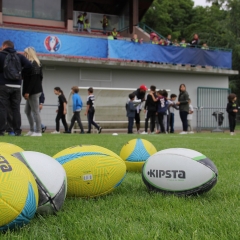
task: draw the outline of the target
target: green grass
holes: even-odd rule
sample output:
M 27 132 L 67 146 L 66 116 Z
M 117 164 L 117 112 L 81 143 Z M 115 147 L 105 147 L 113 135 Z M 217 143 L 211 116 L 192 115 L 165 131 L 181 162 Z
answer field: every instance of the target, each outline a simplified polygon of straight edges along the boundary
M 207 239 L 211 240 L 240 239 L 240 206 L 239 202 L 240 180 L 240 135 L 230 137 L 228 133 L 218 133 L 214 134 L 203 133 L 191 135 L 149 135 L 141 137 L 152 142 L 158 150 L 174 147 L 180 147 L 194 149 L 209 157 L 217 165 L 219 172 L 219 180 L 217 185 L 209 192 L 203 195 L 195 197 L 178 197 L 153 193 L 148 192 L 141 178 L 141 174 L 133 173 L 128 173 L 122 184 L 112 194 L 102 197 L 88 200 L 84 199 L 66 199 L 62 210 L 55 216 L 36 216 L 30 224 L 21 229 L 0 235 L 1 240 L 9 239 L 46 240 L 68 240 L 91 239 L 95 240 L 108 239 L 129 239 L 133 240 L 162 239 L 178 240 L 183 239 Z M 0 141 L 9 142 L 17 145 L 26 150 L 38 151 L 52 156 L 61 150 L 65 148 L 79 144 L 93 144 L 105 147 L 119 154 L 122 146 L 129 140 L 140 136 L 134 135 L 121 135 L 117 136 L 107 135 L 54 135 L 46 134 L 41 138 L 19 137 L 1 137 Z

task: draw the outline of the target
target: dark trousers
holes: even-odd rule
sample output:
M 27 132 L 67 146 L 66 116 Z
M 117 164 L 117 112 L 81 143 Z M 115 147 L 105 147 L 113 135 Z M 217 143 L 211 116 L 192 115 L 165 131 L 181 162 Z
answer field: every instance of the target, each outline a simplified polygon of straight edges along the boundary
M 229 116 L 229 122 L 230 132 L 234 132 L 236 124 L 236 116 L 230 115 L 229 113 L 228 118 Z
M 136 109 L 135 114 L 135 120 L 136 124 L 140 124 L 140 111 L 141 113 L 140 109 L 138 113 Z
M 7 121 L 6 132 L 11 133 L 9 132 L 14 132 L 13 128 L 12 127 L 13 118 L 12 113 L 11 107 L 9 104 L 8 108 L 7 117 Z
M 170 133 L 174 133 L 174 113 L 170 113 Z
M 12 127 L 15 133 L 17 134 L 21 134 L 21 117 L 20 110 L 21 94 L 21 90 L 20 88 L 16 88 L 8 87 L 4 85 L 0 85 L 0 133 L 4 133 L 6 129 L 7 120 L 8 108 L 9 106 L 11 109 L 13 118 L 12 119 Z
M 73 116 L 71 120 L 71 124 L 69 128 L 70 133 L 74 125 L 74 124 L 76 120 L 78 124 L 80 129 L 81 129 L 81 132 L 84 132 L 83 126 L 81 121 L 80 112 L 74 112 Z
M 162 133 L 165 133 L 165 128 L 163 122 L 164 114 L 162 113 L 158 113 L 158 119 L 160 127 Z
M 150 131 L 153 132 L 154 132 L 155 124 L 156 111 L 148 111 L 147 114 L 145 121 L 145 132 L 147 132 L 148 128 L 148 123 L 150 118 Z
M 66 114 L 65 116 L 62 112 L 60 113 L 59 111 L 56 117 L 56 131 L 58 131 L 59 133 L 60 127 L 60 120 L 62 120 L 62 123 L 64 127 L 66 133 L 68 130 L 68 126 L 66 120 Z
M 95 123 L 93 119 L 94 119 L 95 110 L 94 109 L 89 111 L 88 112 L 88 116 L 87 114 L 88 120 L 88 132 L 91 132 L 91 125 L 95 126 L 98 130 L 99 129 L 99 125 L 98 127 L 97 123 Z
M 133 127 L 134 121 L 134 117 L 128 117 L 128 133 L 133 133 Z
M 188 112 L 182 111 L 178 112 L 180 113 L 180 118 L 182 122 L 183 130 L 183 131 L 187 132 L 188 130 L 188 121 L 187 120 Z

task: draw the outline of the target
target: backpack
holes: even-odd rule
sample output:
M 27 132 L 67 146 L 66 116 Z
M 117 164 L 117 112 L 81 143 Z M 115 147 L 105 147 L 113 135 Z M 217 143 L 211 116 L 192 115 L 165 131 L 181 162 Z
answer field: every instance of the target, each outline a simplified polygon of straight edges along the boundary
M 22 79 L 21 73 L 22 69 L 21 62 L 19 57 L 16 52 L 14 53 L 10 53 L 5 51 L 1 51 L 6 54 L 6 57 L 5 57 L 3 70 L 4 78 L 8 80 L 15 80 L 17 81 Z

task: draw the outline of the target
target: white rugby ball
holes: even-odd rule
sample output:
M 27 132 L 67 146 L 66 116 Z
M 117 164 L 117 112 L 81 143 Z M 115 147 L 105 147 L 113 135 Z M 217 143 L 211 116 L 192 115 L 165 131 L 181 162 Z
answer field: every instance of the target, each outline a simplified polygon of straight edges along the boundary
M 201 194 L 210 190 L 216 185 L 218 176 L 218 171 L 216 167 L 213 162 L 204 155 L 196 151 L 188 149 L 180 148 L 171 148 L 173 149 L 168 149 L 158 152 L 150 157 L 149 158 L 144 165 L 142 171 L 142 177 L 145 184 L 150 190 L 166 193 L 172 193 L 178 195 L 186 195 Z
M 60 210 L 65 200 L 66 195 L 67 191 L 67 182 L 66 173 L 62 165 L 53 158 L 45 154 L 37 152 L 29 151 L 25 151 L 13 154 L 14 157 L 18 159 L 26 165 L 32 173 L 35 178 L 38 188 L 39 196 L 39 200 L 37 212 L 41 214 L 55 213 Z

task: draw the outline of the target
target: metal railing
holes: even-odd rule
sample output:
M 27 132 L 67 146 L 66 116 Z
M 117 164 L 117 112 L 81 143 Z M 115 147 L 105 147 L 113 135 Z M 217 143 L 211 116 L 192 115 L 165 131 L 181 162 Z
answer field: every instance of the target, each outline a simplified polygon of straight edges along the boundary
M 194 108 L 196 113 L 196 130 L 197 132 L 201 132 L 203 130 L 210 130 L 213 132 L 222 132 L 229 127 L 228 117 L 228 113 L 226 111 L 226 107 L 196 107 L 198 108 Z
M 208 50 L 219 51 L 223 51 L 232 52 L 232 49 L 223 48 L 217 47 L 212 47 L 208 46 L 207 48 L 203 49 L 203 46 L 199 45 L 193 45 L 187 44 L 186 47 L 189 47 L 202 49 L 207 51 Z M 139 29 L 140 27 L 141 29 L 149 34 L 153 32 L 156 34 L 162 39 L 166 40 L 166 37 L 165 37 L 144 23 L 140 22 L 138 25 Z

